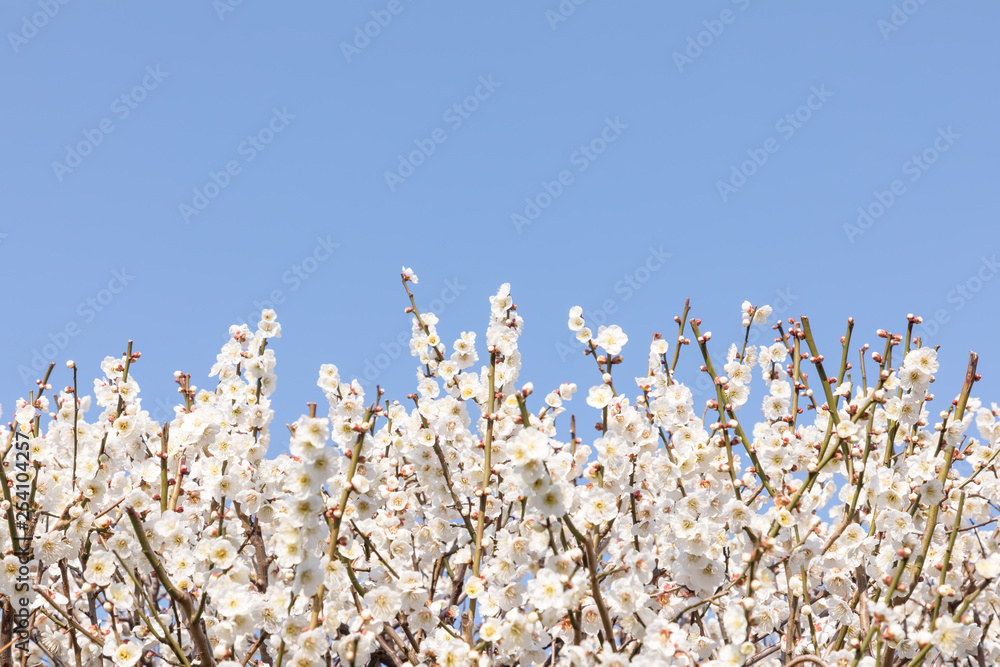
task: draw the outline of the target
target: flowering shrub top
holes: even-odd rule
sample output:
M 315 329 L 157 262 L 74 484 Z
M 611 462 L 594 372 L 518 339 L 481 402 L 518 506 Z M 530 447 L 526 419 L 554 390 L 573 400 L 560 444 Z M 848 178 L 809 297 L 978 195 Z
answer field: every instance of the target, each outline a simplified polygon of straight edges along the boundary
M 586 403 L 600 414 L 595 438 L 579 437 L 566 406 L 578 388 L 566 383 L 537 402 L 529 384 L 519 388 L 521 321 L 506 284 L 492 298 L 485 345 L 477 350 L 475 333 L 463 333 L 449 351 L 436 332 L 437 317 L 419 312 L 409 285 L 418 278 L 406 268 L 402 275 L 413 317 L 411 351 L 422 363 L 416 393 L 394 402 L 342 380 L 335 365 L 321 365 L 318 384 L 328 403 L 288 426 L 290 455 L 264 458 L 272 438 L 275 356 L 267 344 L 281 333 L 273 311 L 265 311 L 256 330 L 234 326 L 211 371 L 217 386 L 199 390 L 177 372 L 184 401 L 169 424 L 157 425 L 143 409 L 134 369 L 139 353 L 105 359 L 91 397 L 78 395 L 76 382 L 48 400 L 48 374 L 8 427 L 0 540 L 4 545 L 0 664 L 10 664 L 17 604 L 25 602 L 31 630 L 21 664 L 83 665 L 395 665 L 548 664 L 565 665 L 916 665 L 931 661 L 1000 662 L 996 583 L 1000 568 L 995 508 L 1000 492 L 994 461 L 1000 450 L 1000 421 L 970 393 L 976 379 L 974 354 L 957 398 L 932 414 L 929 387 L 939 369 L 935 351 L 911 336 L 919 318 L 910 316 L 905 336 L 878 332 L 886 345 L 851 376 L 849 324 L 837 375 L 828 375 L 805 318 L 775 325 L 779 336 L 771 346 L 732 345 L 723 364 L 709 353 L 710 334 L 684 311 L 673 350 L 658 333 L 649 344 L 647 375 L 631 380 L 613 376 L 629 338 L 617 325 L 590 330 L 576 307 L 568 322 L 598 367 L 598 383 L 586 390 Z M 717 395 L 701 407 L 673 376 L 689 329 Z M 11 492 L 16 433 L 29 436 L 31 496 Z M 750 426 L 752 377 L 761 374 L 766 385 L 759 421 Z M 743 326 L 762 326 L 771 309 L 745 304 Z M 30 559 L 12 555 L 18 544 L 30 544 Z

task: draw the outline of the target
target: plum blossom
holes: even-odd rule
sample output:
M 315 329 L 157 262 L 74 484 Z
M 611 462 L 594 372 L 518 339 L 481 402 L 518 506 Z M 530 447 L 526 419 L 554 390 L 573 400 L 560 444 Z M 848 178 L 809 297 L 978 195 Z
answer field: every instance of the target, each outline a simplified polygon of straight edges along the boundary
M 199 388 L 185 371 L 174 374 L 181 398 L 166 425 L 153 421 L 140 396 L 146 385 L 138 354 L 106 357 L 99 378 L 16 402 L 15 421 L 4 429 L 7 521 L 0 521 L 0 595 L 36 610 L 29 664 L 242 664 L 326 665 L 390 662 L 402 664 L 709 665 L 780 664 L 785 655 L 763 654 L 776 645 L 832 665 L 874 665 L 853 628 L 872 628 L 870 651 L 902 664 L 1000 660 L 1000 624 L 996 618 L 1000 541 L 994 531 L 1000 503 L 998 406 L 974 396 L 976 356 L 965 373 L 942 370 L 936 350 L 880 330 L 893 355 L 857 355 L 857 342 L 829 350 L 823 371 L 806 318 L 782 322 L 783 339 L 755 348 L 747 335 L 719 348 L 696 317 L 658 335 L 636 360 L 621 354 L 629 338 L 618 324 L 589 329 L 579 306 L 569 310 L 568 326 L 591 354 L 585 406 L 571 407 L 576 383 L 553 384 L 539 393 L 520 377 L 523 321 L 508 283 L 490 297 L 486 333 L 462 332 L 449 349 L 438 334 L 438 317 L 422 309 L 416 274 L 404 266 L 400 275 L 413 302 L 410 345 L 417 377 L 401 394 L 376 394 L 329 362 L 313 377 L 326 402 L 272 424 L 280 327 L 275 311 L 264 310 L 256 326 L 234 324 L 209 370 L 213 385 Z M 742 304 L 744 325 L 765 324 L 772 309 Z M 15 555 L 28 530 L 32 531 L 32 559 Z

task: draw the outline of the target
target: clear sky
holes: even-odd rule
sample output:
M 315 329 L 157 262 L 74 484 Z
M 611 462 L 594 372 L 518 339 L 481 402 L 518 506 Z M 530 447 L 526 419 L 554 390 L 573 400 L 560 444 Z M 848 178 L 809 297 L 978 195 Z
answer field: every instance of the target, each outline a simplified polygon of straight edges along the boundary
M 565 380 L 580 384 L 575 411 L 590 414 L 582 400 L 597 374 L 566 326 L 570 306 L 581 305 L 590 324 L 619 323 L 630 336 L 620 377 L 644 375 L 649 338 L 657 330 L 673 341 L 685 297 L 714 336 L 710 347 L 719 358 L 740 332 L 741 301 L 772 305 L 782 317 L 809 315 L 823 352 L 836 359 L 848 316 L 856 317 L 855 340 L 875 342 L 877 327 L 903 333 L 908 311 L 925 316 L 925 341 L 942 346 L 937 394 L 958 394 L 970 349 L 979 352 L 984 400 L 1000 389 L 997 179 L 1000 174 L 1000 126 L 997 122 L 1000 5 L 990 2 L 765 3 L 760 0 L 614 3 L 582 2 L 435 3 L 428 0 L 268 3 L 255 0 L 176 3 L 86 3 L 79 0 L 7 0 L 0 9 L 2 106 L 0 250 L 7 323 L 0 331 L 0 400 L 6 420 L 48 360 L 55 360 L 54 388 L 71 381 L 64 360 L 75 359 L 87 393 L 103 356 L 122 354 L 130 337 L 144 357 L 132 371 L 155 418 L 176 398 L 172 372 L 184 369 L 202 387 L 231 323 L 256 322 L 261 308 L 278 299 L 276 424 L 292 422 L 322 395 L 316 385 L 319 364 L 329 363 L 400 400 L 415 389 L 416 362 L 405 349 L 410 322 L 398 273 L 404 264 L 418 273 L 417 305 L 438 310 L 446 344 L 466 329 L 485 337 L 490 296 L 506 281 L 524 319 L 522 379 L 534 381 L 538 397 Z M 693 383 L 699 362 L 695 348 L 684 349 L 681 377 Z M 752 421 L 759 415 L 759 392 L 743 410 Z

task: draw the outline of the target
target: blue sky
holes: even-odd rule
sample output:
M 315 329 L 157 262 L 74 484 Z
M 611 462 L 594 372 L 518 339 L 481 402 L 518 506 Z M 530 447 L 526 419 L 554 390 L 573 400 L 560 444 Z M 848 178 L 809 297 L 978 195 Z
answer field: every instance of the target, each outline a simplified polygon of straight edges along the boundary
M 823 352 L 836 359 L 848 316 L 856 317 L 855 341 L 874 341 L 877 327 L 904 333 L 907 312 L 922 314 L 926 342 L 942 345 L 937 394 L 958 394 L 970 349 L 980 353 L 981 397 L 996 395 L 1000 356 L 995 347 L 1000 275 L 995 181 L 1000 171 L 1000 131 L 996 122 L 999 5 L 983 2 L 766 3 L 750 0 L 691 3 L 435 3 L 410 0 L 286 4 L 225 0 L 171 4 L 9 0 L 0 10 L 3 103 L 0 265 L 6 283 L 7 326 L 0 330 L 0 400 L 7 420 L 44 363 L 57 361 L 53 387 L 71 381 L 63 362 L 72 357 L 87 388 L 105 355 L 120 355 L 130 337 L 144 356 L 133 372 L 155 417 L 176 398 L 172 372 L 184 369 L 201 387 L 231 324 L 257 319 L 260 307 L 273 300 L 284 335 L 277 342 L 276 424 L 294 421 L 321 394 L 315 384 L 320 363 L 333 363 L 371 389 L 376 381 L 401 400 L 415 388 L 416 361 L 405 350 L 409 321 L 399 267 L 418 272 L 417 305 L 439 311 L 441 336 L 449 344 L 463 329 L 485 334 L 489 296 L 507 281 L 524 320 L 522 376 L 542 394 L 565 380 L 580 385 L 576 412 L 590 414 L 581 398 L 598 377 L 565 326 L 570 306 L 581 305 L 591 323 L 619 323 L 630 336 L 620 377 L 644 374 L 649 337 L 657 330 L 672 340 L 685 297 L 713 336 L 711 348 L 718 358 L 741 333 L 738 310 L 743 300 L 772 305 L 784 318 L 808 314 Z M 695 348 L 684 349 L 681 378 L 693 383 L 700 363 Z M 742 412 L 756 418 L 759 392 Z

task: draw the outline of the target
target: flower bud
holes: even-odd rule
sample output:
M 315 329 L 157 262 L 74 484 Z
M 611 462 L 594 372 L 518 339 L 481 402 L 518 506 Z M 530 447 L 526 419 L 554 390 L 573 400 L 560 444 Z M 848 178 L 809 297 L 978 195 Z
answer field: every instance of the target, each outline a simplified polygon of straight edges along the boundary
M 906 634 L 904 629 L 899 623 L 892 623 L 887 626 L 882 635 L 883 639 L 893 642 L 897 642 L 905 638 Z

